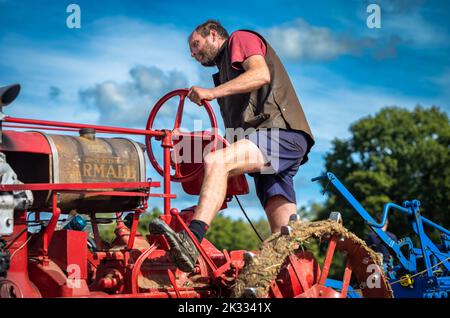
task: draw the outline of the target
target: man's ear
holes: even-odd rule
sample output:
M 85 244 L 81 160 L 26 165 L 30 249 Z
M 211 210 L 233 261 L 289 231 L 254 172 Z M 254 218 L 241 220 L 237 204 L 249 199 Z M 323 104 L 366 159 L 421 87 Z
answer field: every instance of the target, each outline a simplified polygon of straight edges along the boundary
M 216 30 L 212 29 L 210 30 L 210 34 L 213 44 L 216 40 L 217 42 L 218 36 L 218 34 Z

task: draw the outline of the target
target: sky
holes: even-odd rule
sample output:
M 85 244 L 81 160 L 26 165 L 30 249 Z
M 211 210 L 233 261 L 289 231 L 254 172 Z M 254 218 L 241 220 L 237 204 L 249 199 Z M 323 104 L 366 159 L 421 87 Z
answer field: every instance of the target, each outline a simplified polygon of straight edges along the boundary
M 334 138 L 350 138 L 349 125 L 362 117 L 373 115 L 383 107 L 394 105 L 412 109 L 417 105 L 428 107 L 435 105 L 449 113 L 450 105 L 450 1 L 398 0 L 238 1 L 62 1 L 27 1 L 0 0 L 0 86 L 18 82 L 22 85 L 22 91 L 15 103 L 4 110 L 7 115 L 31 118 L 139 128 L 144 128 L 149 112 L 158 99 L 171 90 L 193 86 L 213 87 L 211 76 L 217 69 L 201 67 L 190 55 L 186 39 L 194 27 L 208 19 L 218 19 L 230 33 L 239 29 L 250 29 L 260 32 L 275 49 L 287 69 L 317 142 L 309 155 L 310 161 L 302 167 L 294 179 L 299 206 L 308 206 L 313 202 L 324 202 L 319 186 L 309 180 L 324 172 L 324 155 L 331 150 L 331 143 Z M 251 193 L 240 198 L 250 217 L 257 219 L 265 215 L 255 195 L 252 177 L 247 177 Z M 192 104 L 187 106 L 183 126 L 189 130 L 195 119 L 206 119 L 204 110 Z M 196 204 L 197 197 L 184 194 L 179 184 L 174 184 L 174 190 L 178 197 L 173 204 L 179 209 Z M 81 28 L 67 28 L 68 4 L 79 4 L 81 15 Z M 370 4 L 377 4 L 381 10 L 381 28 L 368 28 L 367 20 L 371 13 L 366 10 Z M 158 128 L 173 127 L 173 105 L 164 109 L 158 119 Z M 243 216 L 235 202 L 231 202 L 225 214 L 235 218 Z M 155 180 L 163 179 L 147 163 L 147 174 Z M 213 101 L 213 107 L 223 130 L 218 105 Z M 150 206 L 163 206 L 160 199 L 149 201 Z

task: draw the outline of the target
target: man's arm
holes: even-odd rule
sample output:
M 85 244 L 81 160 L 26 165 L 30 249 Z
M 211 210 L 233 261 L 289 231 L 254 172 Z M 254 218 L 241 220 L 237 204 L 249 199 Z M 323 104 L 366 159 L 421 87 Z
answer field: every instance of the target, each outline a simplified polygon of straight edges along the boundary
M 258 89 L 264 85 L 270 83 L 270 73 L 267 65 L 263 56 L 259 55 L 254 55 L 249 57 L 241 63 L 243 68 L 246 71 L 239 76 L 234 79 L 223 84 L 213 89 L 216 96 L 216 98 L 221 97 L 237 94 L 243 93 L 247 93 Z
M 234 79 L 216 87 L 211 89 L 202 88 L 194 85 L 190 90 L 188 96 L 192 101 L 200 105 L 202 100 L 210 100 L 231 95 L 251 92 L 258 89 L 264 85 L 270 83 L 270 72 L 263 56 L 259 55 L 253 55 L 242 61 L 242 67 L 246 71 Z

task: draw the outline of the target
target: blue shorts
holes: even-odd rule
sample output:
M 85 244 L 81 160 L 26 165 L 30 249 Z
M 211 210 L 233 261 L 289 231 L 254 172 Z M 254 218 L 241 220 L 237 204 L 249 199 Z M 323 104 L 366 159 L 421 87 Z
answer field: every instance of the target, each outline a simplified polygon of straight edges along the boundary
M 302 132 L 290 130 L 276 129 L 260 129 L 245 137 L 256 144 L 263 154 L 266 160 L 267 166 L 260 172 L 248 174 L 254 178 L 256 191 L 258 197 L 264 209 L 269 198 L 278 195 L 283 195 L 289 202 L 296 203 L 296 199 L 294 187 L 293 178 L 302 162 L 302 160 L 309 150 L 307 141 Z

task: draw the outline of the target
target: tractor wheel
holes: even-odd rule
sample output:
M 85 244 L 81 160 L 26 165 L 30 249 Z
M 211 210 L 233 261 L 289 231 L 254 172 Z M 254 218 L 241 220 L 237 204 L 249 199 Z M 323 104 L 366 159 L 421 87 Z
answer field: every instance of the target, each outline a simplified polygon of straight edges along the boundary
M 247 259 L 245 267 L 239 276 L 233 291 L 233 296 L 238 297 L 277 298 L 344 298 L 349 296 L 351 285 L 352 295 L 363 297 L 388 298 L 392 297 L 392 290 L 382 270 L 380 256 L 368 247 L 366 243 L 335 221 L 327 220 L 328 221 L 310 222 L 291 221 L 281 234 L 277 233 L 266 239 L 257 255 Z M 328 279 L 331 270 L 335 269 L 332 265 L 344 271 L 342 281 Z M 319 251 L 326 247 L 326 253 L 321 257 L 313 253 Z M 323 259 L 320 265 L 318 259 Z M 335 266 L 336 262 L 342 266 Z

